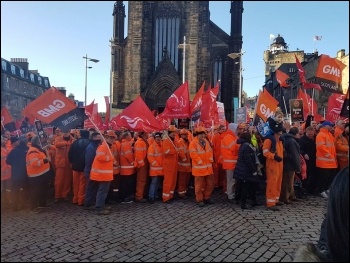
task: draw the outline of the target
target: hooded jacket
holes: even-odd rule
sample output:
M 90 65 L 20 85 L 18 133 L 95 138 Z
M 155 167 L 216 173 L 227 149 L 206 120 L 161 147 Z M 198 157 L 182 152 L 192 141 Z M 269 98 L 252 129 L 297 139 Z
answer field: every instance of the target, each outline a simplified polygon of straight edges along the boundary
M 281 135 L 283 142 L 284 140 L 284 146 L 283 165 L 283 169 L 289 171 L 294 171 L 298 173 L 302 172 L 301 171 L 300 149 L 299 143 L 297 138 L 295 138 L 292 134 L 288 133 L 286 133 Z
M 236 166 L 234 172 L 234 178 L 241 180 L 245 182 L 256 182 L 258 181 L 258 177 L 256 174 L 254 177 L 253 173 L 257 173 L 257 169 L 255 152 L 251 143 L 241 138 L 237 139 L 237 144 L 241 145 L 239 149 L 238 158 Z

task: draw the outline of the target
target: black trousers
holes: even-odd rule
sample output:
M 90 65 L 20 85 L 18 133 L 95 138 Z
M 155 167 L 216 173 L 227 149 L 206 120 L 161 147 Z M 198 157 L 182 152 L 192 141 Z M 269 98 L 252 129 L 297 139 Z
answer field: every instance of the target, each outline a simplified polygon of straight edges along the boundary
M 46 204 L 46 197 L 48 186 L 48 181 L 45 174 L 35 177 L 29 177 L 30 193 L 30 209 L 34 209 L 40 206 L 45 206 Z
M 136 174 L 132 174 L 132 175 L 125 176 L 121 175 L 120 178 L 120 186 L 119 188 L 121 200 L 132 197 L 135 193 L 136 189 Z
M 317 194 L 318 194 L 324 191 L 328 190 L 335 177 L 337 173 L 337 168 L 318 168 L 318 175 L 315 176 L 315 184 L 314 193 Z
M 29 182 L 27 178 L 26 179 L 18 180 L 11 179 L 11 191 L 12 201 L 13 207 L 15 210 L 24 208 L 25 207 L 27 202 L 26 201 L 30 193 L 29 191 L 30 187 L 29 186 Z
M 247 205 L 246 204 L 247 198 L 249 198 L 252 200 L 252 204 L 253 204 L 257 203 L 256 198 L 256 188 L 257 184 L 252 182 L 246 182 L 239 180 L 240 198 L 241 202 L 241 206 Z

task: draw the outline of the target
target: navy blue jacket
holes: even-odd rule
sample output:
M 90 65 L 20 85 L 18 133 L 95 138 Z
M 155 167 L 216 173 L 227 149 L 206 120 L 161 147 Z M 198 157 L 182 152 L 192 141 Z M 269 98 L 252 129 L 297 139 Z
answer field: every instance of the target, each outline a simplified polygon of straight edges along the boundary
M 300 148 L 298 139 L 293 136 L 292 134 L 286 133 L 281 136 L 283 138 L 284 142 L 284 148 L 283 165 L 283 169 L 287 171 L 290 171 L 301 172 Z
M 236 166 L 234 170 L 234 178 L 241 180 L 245 182 L 258 182 L 258 175 L 253 175 L 253 173 L 257 172 L 257 168 L 256 161 L 255 152 L 252 147 L 251 143 L 246 141 L 246 140 L 239 138 L 236 143 L 241 144 L 241 145 L 239 149 L 238 157 Z
M 85 152 L 90 141 L 89 139 L 81 138 L 80 138 L 74 142 L 73 143 L 70 148 L 68 153 L 68 157 L 69 161 L 72 165 L 72 170 L 75 171 L 80 172 L 84 172 L 85 164 Z
M 100 144 L 93 141 L 90 141 L 90 142 L 87 147 L 85 153 L 85 164 L 84 173 L 85 177 L 91 178 L 90 177 L 90 173 L 93 162 L 96 155 L 96 151 L 98 147 Z
M 12 150 L 10 152 L 7 157 L 6 162 L 9 165 L 11 165 L 11 180 L 14 181 L 26 181 L 28 178 L 26 166 L 26 156 L 29 148 L 26 144 L 25 142 L 20 142 L 20 144 Z

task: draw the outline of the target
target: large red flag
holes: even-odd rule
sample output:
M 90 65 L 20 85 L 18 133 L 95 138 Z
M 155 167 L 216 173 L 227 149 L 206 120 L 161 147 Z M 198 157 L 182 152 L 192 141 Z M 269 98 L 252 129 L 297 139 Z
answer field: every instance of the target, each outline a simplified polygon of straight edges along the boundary
M 15 123 L 14 122 L 8 110 L 4 105 L 1 109 L 1 123 L 2 127 L 0 128 L 4 129 L 2 128 L 9 130 L 11 132 L 15 131 L 16 129 Z
M 110 113 L 111 115 L 110 109 L 110 105 L 109 98 L 108 96 L 104 96 L 106 105 L 106 110 L 105 121 L 105 125 L 108 126 L 110 119 Z
M 202 94 L 202 103 L 200 111 L 200 119 L 204 124 L 207 127 L 213 126 L 212 125 L 213 120 L 216 125 L 219 121 L 218 117 L 218 113 L 216 101 L 216 98 L 218 94 L 219 90 L 219 86 L 218 84 L 213 88 L 207 90 L 207 91 Z
M 349 118 L 349 88 L 348 88 L 345 99 L 344 100 L 340 114 L 340 116 L 344 117 Z
M 192 115 L 194 115 L 196 111 L 198 111 L 199 110 L 201 105 L 202 105 L 202 95 L 204 91 L 205 85 L 205 81 L 203 81 L 203 83 L 201 87 L 196 94 L 192 101 L 190 106 L 191 114 Z
M 302 66 L 296 55 L 295 54 L 296 64 L 298 71 L 299 77 L 303 87 L 306 88 L 314 88 L 320 91 L 322 91 L 320 85 L 313 83 L 307 83 L 306 80 L 305 75 L 305 71 Z
M 62 130 L 68 130 L 74 128 L 78 125 L 82 123 L 87 117 L 75 104 L 60 91 L 54 87 L 51 87 L 40 96 L 30 103 L 23 109 L 22 114 L 25 116 L 34 117 L 42 122 L 59 128 Z
M 335 122 L 339 119 L 344 119 L 345 117 L 340 116 L 340 115 L 346 96 L 345 94 L 340 94 L 334 93 L 329 97 L 328 102 L 328 107 L 327 111 L 326 120 L 333 122 Z
M 159 131 L 163 130 L 161 125 L 154 116 L 151 111 L 139 95 L 128 107 L 124 109 L 122 113 L 115 117 L 111 120 L 112 124 L 114 122 L 117 127 L 121 128 L 123 127 L 133 131 L 141 131 L 143 130 L 147 132 Z
M 190 111 L 190 102 L 189 95 L 188 82 L 185 82 L 178 88 L 175 91 L 168 99 L 166 103 L 166 106 L 163 112 L 160 114 L 162 118 L 188 118 L 191 116 Z

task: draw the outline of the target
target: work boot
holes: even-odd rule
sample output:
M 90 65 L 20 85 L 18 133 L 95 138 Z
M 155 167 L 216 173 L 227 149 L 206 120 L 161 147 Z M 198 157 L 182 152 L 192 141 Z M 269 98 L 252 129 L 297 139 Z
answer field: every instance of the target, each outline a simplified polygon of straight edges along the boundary
M 140 203 L 144 203 L 148 201 L 144 198 L 140 198 L 142 199 L 136 199 L 135 201 Z
M 205 205 L 203 201 L 202 201 L 201 201 L 196 204 L 200 207 L 206 206 Z
M 110 210 L 106 209 L 101 209 L 103 210 L 98 210 L 97 213 L 97 215 L 109 215 L 110 214 Z
M 278 201 L 277 203 L 276 201 L 276 206 L 280 206 L 284 205 L 284 202 Z
M 214 201 L 210 198 L 203 201 L 205 202 L 203 203 L 208 204 L 214 204 Z

